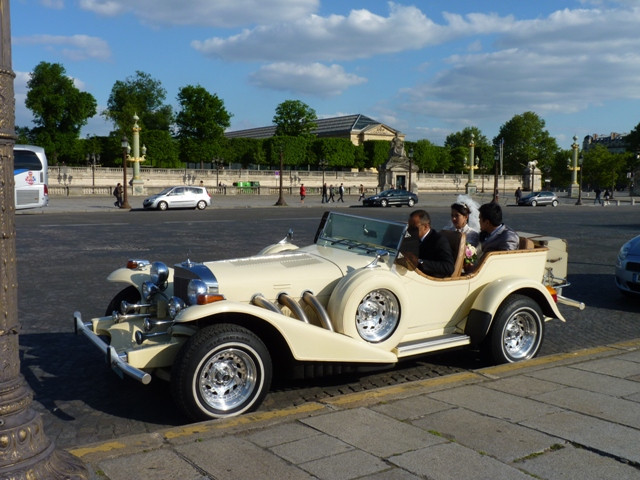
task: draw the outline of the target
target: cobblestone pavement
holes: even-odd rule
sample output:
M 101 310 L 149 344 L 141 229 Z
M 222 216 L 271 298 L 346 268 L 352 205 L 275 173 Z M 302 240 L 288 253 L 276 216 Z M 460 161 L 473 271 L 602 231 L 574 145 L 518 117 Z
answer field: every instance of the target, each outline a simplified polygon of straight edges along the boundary
M 147 386 L 118 378 L 102 366 L 103 360 L 92 348 L 71 334 L 71 313 L 76 309 L 100 314 L 113 293 L 104 279 L 127 256 L 142 256 L 174 263 L 192 255 L 194 259 L 212 259 L 238 255 L 243 252 L 232 250 L 242 237 L 244 253 L 258 251 L 261 247 L 282 237 L 292 222 L 296 225 L 296 237 L 302 245 L 310 242 L 323 206 L 308 197 L 303 206 L 297 198 L 286 198 L 291 208 L 270 209 L 256 217 L 256 208 L 270 208 L 277 198 L 214 198 L 214 207 L 203 212 L 127 212 L 115 209 L 107 197 L 53 198 L 45 212 L 22 211 L 17 218 L 21 336 L 21 370 L 35 393 L 34 407 L 44 415 L 46 433 L 60 446 L 65 447 L 182 425 L 187 421 L 176 412 L 165 383 L 156 381 Z M 577 210 L 568 198 L 557 208 L 505 208 L 505 218 L 514 228 L 566 237 L 570 246 L 570 279 L 574 284 L 565 294 L 588 303 L 585 312 L 563 309 L 569 322 L 548 324 L 542 356 L 638 337 L 637 322 L 638 304 L 619 297 L 612 281 L 613 264 L 620 244 L 638 232 L 637 209 L 630 204 L 601 208 L 588 204 Z M 429 356 L 386 372 L 352 377 L 334 377 L 312 382 L 294 382 L 275 386 L 260 410 L 266 411 L 431 377 L 440 377 L 484 367 L 472 351 Z M 440 225 L 446 221 L 453 195 L 422 195 L 422 201 Z M 347 202 L 329 208 L 350 208 L 354 213 L 400 219 L 408 215 L 409 209 L 360 209 L 355 198 L 347 198 Z M 165 242 L 170 230 L 172 242 Z

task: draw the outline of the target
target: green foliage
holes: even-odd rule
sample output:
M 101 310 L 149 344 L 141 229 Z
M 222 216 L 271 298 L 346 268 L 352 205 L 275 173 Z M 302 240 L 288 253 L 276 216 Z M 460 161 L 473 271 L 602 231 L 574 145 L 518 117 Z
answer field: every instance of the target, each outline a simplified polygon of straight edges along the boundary
M 338 168 L 352 168 L 355 164 L 356 152 L 356 148 L 349 139 L 341 138 L 319 138 L 314 140 L 310 143 L 313 160 L 310 163 L 317 166 L 320 159 L 327 160 L 327 168 L 331 169 Z
M 294 137 L 308 135 L 318 125 L 314 122 L 317 120 L 316 111 L 300 100 L 286 100 L 277 106 L 272 122 L 276 125 L 276 136 L 289 136 Z
M 35 67 L 27 84 L 29 90 L 26 97 L 25 104 L 34 114 L 33 121 L 35 125 L 27 138 L 30 142 L 44 147 L 53 165 L 61 161 L 73 163 L 79 154 L 77 141 L 81 129 L 96 112 L 96 100 L 92 95 L 77 89 L 61 64 L 42 62 Z
M 583 164 L 583 185 L 599 186 L 603 189 L 608 188 L 614 188 L 619 180 L 626 182 L 626 155 L 610 153 L 607 148 L 601 145 L 598 145 L 584 153 Z
M 499 133 L 494 139 L 494 145 L 498 146 L 500 139 L 504 140 L 503 169 L 505 174 L 520 174 L 530 161 L 537 161 L 539 169 L 544 170 L 544 166 L 551 165 L 558 149 L 555 139 L 550 136 L 547 130 L 543 130 L 546 123 L 533 112 L 526 112 L 520 115 L 516 115 L 510 120 L 501 126 Z
M 171 168 L 182 168 L 184 163 L 179 160 L 179 151 L 178 142 L 172 137 L 168 131 L 164 130 L 148 130 L 141 133 L 141 141 L 147 148 L 146 161 L 140 164 L 143 167 Z
M 137 70 L 135 76 L 129 77 L 124 81 L 116 81 L 112 88 L 107 104 L 107 110 L 103 111 L 103 116 L 114 123 L 114 128 L 129 136 L 133 125 L 133 116 L 137 114 L 140 119 L 138 123 L 143 130 L 162 130 L 169 131 L 170 127 L 173 122 L 173 114 L 171 106 L 162 104 L 166 98 L 166 91 L 162 86 L 160 81 L 154 79 L 148 74 Z
M 484 134 L 476 127 L 467 127 L 460 132 L 456 132 L 449 135 L 445 141 L 445 148 L 448 149 L 448 157 L 441 155 L 440 157 L 442 164 L 440 170 L 447 171 L 454 173 L 467 171 L 469 163 L 470 145 L 472 138 L 474 143 L 474 163 L 488 171 L 492 171 L 494 162 L 493 148 Z M 448 168 L 444 167 L 448 162 Z
M 232 138 L 226 140 L 220 157 L 227 163 L 241 163 L 245 168 L 251 164 L 260 165 L 267 165 L 264 143 L 266 141 L 262 139 L 244 138 Z
M 629 134 L 627 137 L 628 147 L 628 151 L 636 154 L 640 152 L 640 122 L 635 127 Z
M 290 168 L 303 166 L 308 164 L 307 155 L 307 149 L 308 141 L 306 137 L 275 136 L 265 141 L 263 145 L 266 147 L 266 153 L 267 163 L 277 169 L 280 167 L 280 155 L 282 152 L 283 164 Z
M 380 140 L 369 140 L 364 142 L 365 165 L 365 168 L 379 168 L 388 161 L 389 157 L 390 144 L 388 141 Z
M 177 98 L 181 108 L 176 117 L 177 136 L 179 140 L 181 160 L 185 162 L 208 163 L 221 156 L 222 150 L 221 145 L 224 138 L 224 130 L 230 126 L 230 120 L 231 116 L 224 107 L 224 103 L 217 95 L 209 93 L 204 87 L 190 85 L 180 89 Z

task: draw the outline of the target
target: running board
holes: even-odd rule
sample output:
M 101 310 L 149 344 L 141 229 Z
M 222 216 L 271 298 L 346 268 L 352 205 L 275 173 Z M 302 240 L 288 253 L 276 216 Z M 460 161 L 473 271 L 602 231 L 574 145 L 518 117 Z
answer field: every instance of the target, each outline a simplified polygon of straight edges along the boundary
M 432 338 L 428 340 L 421 340 L 403 343 L 396 348 L 398 358 L 436 351 L 456 347 L 469 345 L 472 339 L 468 336 L 463 334 L 451 334 Z

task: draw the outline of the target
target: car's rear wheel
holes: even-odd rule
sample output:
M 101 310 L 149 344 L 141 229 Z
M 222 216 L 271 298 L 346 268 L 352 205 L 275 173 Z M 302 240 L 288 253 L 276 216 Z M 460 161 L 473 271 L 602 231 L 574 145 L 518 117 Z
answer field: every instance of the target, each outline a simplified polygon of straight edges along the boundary
M 380 203 L 381 207 L 387 207 L 388 205 L 388 201 L 385 199 L 381 200 Z
M 162 201 L 158 204 L 158 209 L 162 211 L 163 211 L 167 210 L 168 206 L 168 204 L 166 202 Z
M 240 326 L 229 324 L 219 324 L 201 330 L 191 337 L 183 347 L 177 357 L 172 369 L 171 386 L 173 395 L 177 404 L 187 415 L 195 420 L 201 420 L 234 416 L 257 408 L 270 388 L 272 373 L 272 363 L 268 350 L 262 341 L 250 331 Z
M 499 308 L 484 346 L 490 352 L 493 359 L 496 363 L 511 363 L 531 359 L 537 354 L 542 342 L 544 331 L 544 318 L 540 306 L 531 298 L 523 295 L 513 294 L 507 298 Z
M 534 207 L 538 206 L 537 205 L 537 201 L 536 200 L 532 200 L 531 202 L 531 206 Z
M 558 203 L 558 201 L 557 200 L 553 200 L 551 204 L 553 208 L 554 207 L 557 207 Z
M 197 203 L 196 208 L 199 210 L 203 210 L 205 209 L 207 205 L 205 201 L 203 200 L 201 200 Z
M 416 202 L 412 199 L 409 199 L 408 201 L 408 205 L 409 207 L 413 207 L 415 203 Z

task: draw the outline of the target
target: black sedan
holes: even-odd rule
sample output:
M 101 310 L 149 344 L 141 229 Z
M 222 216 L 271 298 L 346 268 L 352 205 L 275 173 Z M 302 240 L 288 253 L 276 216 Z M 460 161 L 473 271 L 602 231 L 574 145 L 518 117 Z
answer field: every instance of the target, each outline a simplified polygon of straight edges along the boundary
M 539 192 L 535 192 L 523 197 L 518 201 L 518 205 L 534 206 L 541 205 L 551 205 L 555 208 L 558 204 L 558 198 L 556 194 L 552 192 L 548 191 L 543 191 Z
M 389 189 L 364 199 L 363 202 L 363 206 L 378 206 L 385 207 L 393 205 L 398 206 L 407 205 L 411 207 L 417 203 L 418 199 L 417 195 L 411 192 L 405 190 Z

